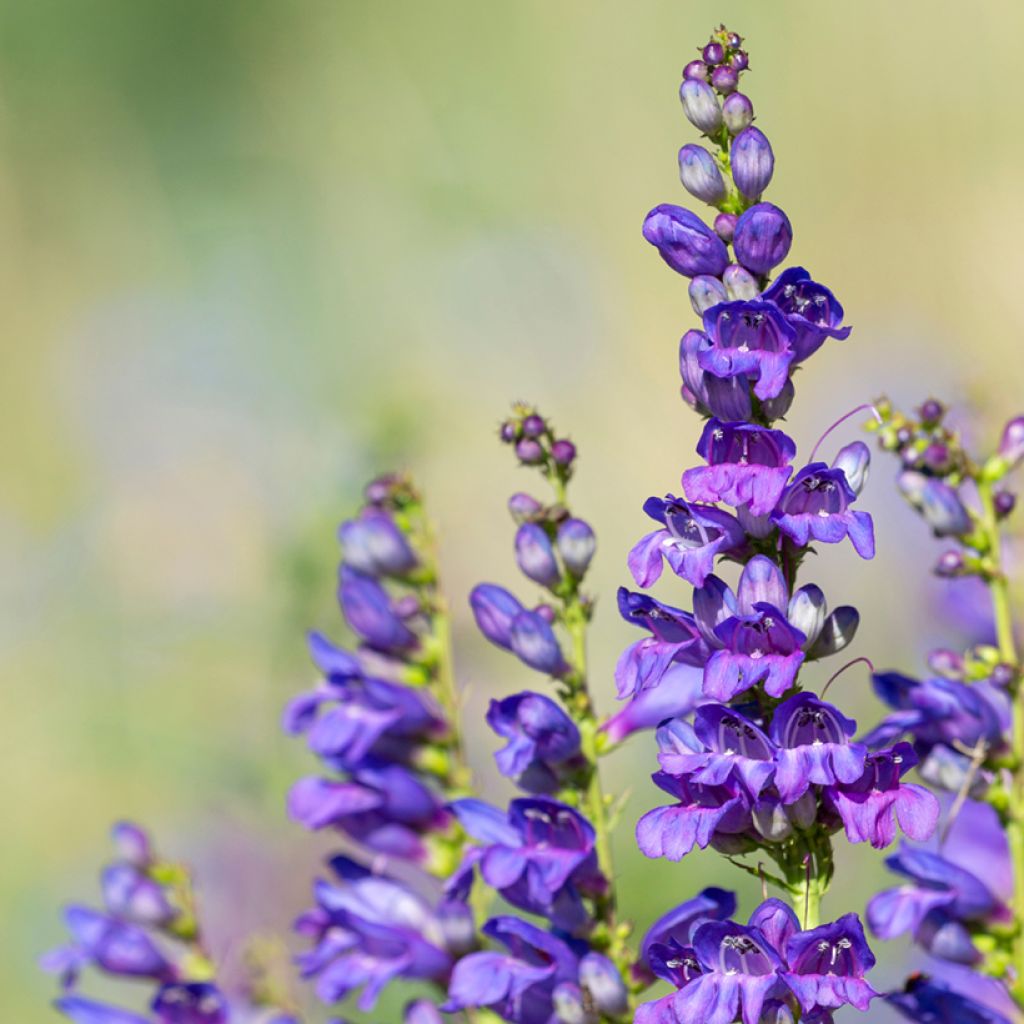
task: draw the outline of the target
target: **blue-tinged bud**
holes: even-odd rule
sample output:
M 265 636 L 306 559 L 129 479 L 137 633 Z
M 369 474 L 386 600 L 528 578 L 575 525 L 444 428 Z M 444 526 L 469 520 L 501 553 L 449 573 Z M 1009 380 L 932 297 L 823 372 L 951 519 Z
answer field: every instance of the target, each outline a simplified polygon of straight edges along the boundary
M 544 419 L 539 414 L 531 413 L 523 419 L 521 427 L 523 436 L 529 438 L 536 438 L 540 437 L 545 433 L 547 426 Z
M 525 523 L 519 527 L 515 537 L 515 551 L 517 564 L 522 572 L 530 579 L 546 587 L 555 587 L 560 581 L 561 575 L 549 537 L 543 528 L 535 523 Z
M 933 427 L 938 425 L 944 416 L 946 411 L 944 405 L 936 399 L 931 398 L 926 400 L 919 406 L 917 411 L 923 425 L 929 427 Z
M 556 540 L 558 550 L 567 569 L 576 579 L 582 579 L 590 564 L 596 549 L 596 536 L 590 525 L 581 519 L 570 518 L 559 525 Z
M 515 452 L 518 459 L 523 463 L 527 465 L 535 465 L 544 461 L 544 451 L 539 442 L 531 438 L 524 438 L 518 441 L 515 447 Z
M 933 570 L 936 575 L 945 578 L 952 578 L 961 575 L 966 569 L 966 562 L 961 551 L 950 550 L 943 553 L 939 558 Z
M 950 536 L 962 536 L 974 529 L 971 517 L 955 489 L 943 481 L 917 472 L 908 470 L 901 473 L 897 481 L 898 487 L 905 497 L 919 512 L 937 537 Z
M 374 647 L 386 651 L 394 651 L 415 646 L 417 638 L 396 613 L 388 593 L 374 578 L 355 571 L 343 564 L 339 578 L 338 599 L 348 624 L 364 640 Z
M 436 1006 L 427 1000 L 419 999 L 406 1005 L 403 1015 L 403 1024 L 444 1024 L 444 1018 Z
M 608 958 L 598 953 L 592 952 L 585 955 L 580 962 L 579 975 L 580 984 L 590 995 L 593 1007 L 602 1014 L 611 1017 L 616 1017 L 626 1013 L 628 1006 L 628 992 L 619 971 Z
M 749 301 L 755 299 L 759 293 L 757 282 L 751 273 L 743 267 L 736 264 L 731 264 L 725 270 L 722 276 L 724 286 L 729 299 L 733 301 Z
M 119 917 L 135 922 L 159 927 L 167 924 L 178 916 L 178 912 L 170 903 L 162 887 L 134 865 L 126 863 L 111 864 L 104 869 L 101 880 L 104 901 L 109 911 Z
M 540 513 L 543 508 L 540 502 L 524 492 L 517 492 L 508 499 L 508 509 L 514 521 L 520 523 L 528 521 Z
M 1018 416 L 1008 422 L 1004 429 L 998 451 L 999 456 L 1005 460 L 1013 468 L 1024 459 L 1024 416 Z
M 816 794 L 808 790 L 796 802 L 787 806 L 787 815 L 796 828 L 805 830 L 811 827 L 816 821 L 818 811 Z
M 1011 492 L 1004 490 L 1000 490 L 993 495 L 993 503 L 995 512 L 998 519 L 1005 519 L 1013 512 L 1017 500 L 1016 495 Z
M 734 251 L 739 262 L 753 273 L 759 275 L 765 274 L 784 260 L 788 254 L 792 243 L 792 229 L 787 216 L 782 210 L 770 203 L 758 203 L 743 213 L 737 223 L 734 241 Z
M 790 624 L 806 636 L 806 646 L 812 646 L 822 631 L 825 622 L 827 609 L 824 593 L 815 584 L 808 584 L 798 589 L 791 599 L 788 607 L 787 618 Z
M 754 116 L 752 103 L 744 93 L 734 92 L 723 101 L 722 110 L 724 123 L 732 135 L 737 135 L 751 124 Z
M 574 462 L 577 452 L 575 445 L 567 439 L 557 439 L 552 444 L 551 451 L 552 457 L 555 463 L 563 467 L 568 467 Z
M 555 1013 L 554 1020 L 561 1024 L 597 1024 L 598 1017 L 586 1008 L 580 987 L 575 983 L 566 981 L 559 984 L 554 988 L 551 997 L 552 1003 Z
M 696 198 L 710 205 L 717 205 L 726 195 L 725 183 L 719 168 L 711 154 L 702 146 L 695 144 L 687 144 L 680 149 L 678 155 L 680 179 L 684 187 Z
M 730 67 L 737 72 L 741 72 L 745 70 L 749 67 L 749 57 L 746 51 L 740 50 L 736 50 L 729 58 L 728 62 Z
M 696 215 L 680 207 L 669 204 L 662 204 L 650 211 L 644 221 L 643 232 L 645 239 L 655 246 L 666 263 L 679 273 L 691 278 L 700 275 L 720 276 L 729 262 L 727 250 L 721 239 Z
M 470 594 L 470 606 L 478 627 L 485 637 L 498 646 L 506 649 L 510 649 L 513 620 L 523 611 L 522 605 L 511 593 L 499 586 L 492 584 L 478 584 Z
M 146 867 L 153 861 L 153 853 L 151 844 L 148 834 L 140 827 L 130 822 L 122 821 L 116 823 L 111 830 L 111 836 L 119 859 L 130 864 L 140 867 Z
M 715 219 L 713 226 L 716 233 L 724 242 L 731 243 L 735 233 L 735 227 L 738 220 L 738 215 L 726 213 L 720 213 Z
M 722 111 L 714 91 L 706 82 L 694 78 L 684 79 L 680 89 L 680 97 L 685 115 L 692 124 L 706 135 L 712 135 L 718 131 L 722 124 Z
M 709 69 L 703 61 L 698 59 L 690 62 L 684 67 L 683 74 L 683 80 L 689 80 L 691 79 L 706 82 L 710 73 Z
M 511 623 L 510 648 L 525 665 L 538 671 L 555 677 L 563 674 L 567 667 L 556 637 L 548 621 L 537 612 L 523 611 Z
M 735 91 L 738 85 L 739 78 L 738 74 L 733 68 L 728 65 L 720 65 L 712 70 L 711 80 L 711 84 L 715 90 L 724 96 L 727 96 Z
M 795 397 L 795 389 L 791 377 L 785 383 L 778 396 L 762 401 L 761 408 L 764 417 L 769 421 L 775 421 L 783 418 L 790 408 Z
M 869 475 L 871 454 L 867 445 L 860 441 L 855 441 L 841 449 L 833 462 L 832 468 L 841 469 L 850 486 L 857 495 L 861 493 L 867 481 Z
M 793 834 L 793 826 L 787 814 L 785 806 L 779 802 L 771 801 L 759 801 L 754 807 L 752 813 L 752 822 L 757 832 L 769 843 L 780 843 L 788 839 Z
M 711 65 L 717 65 L 722 63 L 725 57 L 725 50 L 721 43 L 715 41 L 711 41 L 702 49 L 702 58 L 705 63 Z
M 715 305 L 727 301 L 728 297 L 724 284 L 718 278 L 707 275 L 700 275 L 692 279 L 689 288 L 689 295 L 692 307 L 698 316 L 702 316 L 705 311 Z
M 730 152 L 732 175 L 738 190 L 749 199 L 757 199 L 772 180 L 774 166 L 774 155 L 768 139 L 759 129 L 753 126 L 748 126 L 735 138 Z
M 417 566 L 417 558 L 407 540 L 388 513 L 375 509 L 369 509 L 357 518 L 342 523 L 338 531 L 344 563 L 369 576 L 403 576 Z
M 827 617 L 820 635 L 808 653 L 811 659 L 826 657 L 834 654 L 848 646 L 853 640 L 859 626 L 859 613 L 853 606 L 840 606 Z

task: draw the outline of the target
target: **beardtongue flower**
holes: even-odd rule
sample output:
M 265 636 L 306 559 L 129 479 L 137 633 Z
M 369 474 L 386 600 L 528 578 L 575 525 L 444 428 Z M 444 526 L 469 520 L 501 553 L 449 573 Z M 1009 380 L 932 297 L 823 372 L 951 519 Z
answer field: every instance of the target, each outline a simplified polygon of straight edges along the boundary
M 789 369 L 794 357 L 792 343 L 795 333 L 774 305 L 756 300 L 723 303 L 706 311 L 703 317 L 704 330 L 710 343 L 697 353 L 697 362 L 702 370 L 716 378 L 748 378 L 753 380 L 753 394 L 763 401 L 779 396 L 788 380 Z M 746 415 L 724 418 L 747 419 Z
M 900 490 L 911 505 L 918 510 L 936 537 L 965 536 L 973 530 L 973 522 L 957 491 L 944 481 L 913 470 L 906 470 L 900 474 L 897 482 Z
M 530 792 L 549 793 L 557 789 L 570 762 L 578 759 L 580 752 L 580 734 L 578 728 L 558 704 L 542 694 L 525 692 L 500 700 L 492 700 L 487 715 L 487 724 L 499 735 L 508 740 L 508 744 L 494 755 L 501 774 L 517 780 L 520 786 Z
M 869 513 L 849 509 L 856 496 L 842 469 L 815 461 L 799 471 L 785 490 L 771 518 L 781 531 L 802 547 L 815 540 L 825 543 L 837 543 L 848 536 L 859 556 L 868 560 L 874 556 L 875 547 L 873 523 Z
M 694 214 L 680 207 L 669 204 L 663 204 L 650 211 L 644 221 L 643 232 L 645 239 L 657 248 L 664 261 L 680 274 L 691 278 L 700 275 L 720 276 L 730 261 L 725 245 L 715 232 Z
M 178 910 L 172 906 L 163 887 L 133 864 L 121 862 L 110 865 L 104 869 L 101 879 L 104 901 L 110 913 L 120 918 L 137 923 L 158 926 L 167 925 L 179 915 Z
M 940 982 L 921 975 L 915 975 L 910 978 L 904 991 L 887 994 L 885 998 L 887 1003 L 897 1009 L 905 1018 L 918 1024 L 1014 1024 L 1010 1017 Z
M 657 686 L 637 691 L 623 708 L 604 722 L 600 730 L 614 745 L 636 732 L 656 727 L 666 720 L 688 714 L 700 704 L 703 698 L 702 673 L 689 666 L 675 664 L 669 666 L 660 677 Z
M 817 1008 L 835 1009 L 848 1005 L 866 1013 L 871 1002 L 878 994 L 864 978 L 864 974 L 875 965 L 875 958 L 867 944 L 859 917 L 851 913 L 830 924 L 791 935 L 785 946 L 788 968 L 784 975 L 786 983 L 797 997 L 804 1011 L 809 1012 Z
M 784 803 L 793 803 L 806 793 L 811 785 L 853 784 L 864 774 L 867 749 L 863 744 L 850 742 L 856 731 L 856 723 L 843 715 L 834 707 L 805 692 L 786 700 L 775 710 L 769 732 L 777 747 L 774 783 Z
M 478 628 L 485 637 L 497 646 L 507 650 L 511 650 L 512 623 L 524 609 L 521 603 L 506 589 L 494 584 L 485 584 L 475 586 L 470 595 L 470 606 Z
M 735 893 L 713 887 L 704 889 L 701 893 L 669 911 L 653 923 L 646 933 L 640 947 L 639 964 L 643 967 L 649 967 L 652 948 L 659 945 L 664 946 L 673 944 L 681 948 L 690 947 L 696 927 L 710 920 L 725 920 L 735 913 L 737 903 Z
M 545 587 L 555 587 L 561 581 L 561 574 L 551 541 L 543 527 L 535 523 L 523 523 L 517 531 L 515 538 L 515 550 L 518 567 L 528 578 Z
M 730 151 L 730 160 L 733 179 L 739 192 L 748 199 L 756 200 L 771 182 L 774 168 L 774 155 L 767 137 L 757 128 L 751 125 L 742 130 L 735 138 Z
M 568 666 L 549 620 L 541 612 L 523 610 L 512 620 L 510 633 L 509 648 L 525 665 L 537 671 L 556 677 L 566 673 Z
M 174 967 L 146 931 L 135 925 L 121 920 L 111 914 L 105 914 L 83 906 L 74 905 L 67 908 L 64 915 L 64 921 L 72 937 L 74 950 L 81 959 L 112 975 L 167 980 L 174 976 Z
M 232 1012 L 228 1002 L 215 986 L 206 982 L 169 984 L 161 988 L 153 1001 L 152 1008 L 161 1024 L 228 1024 Z
M 727 423 L 713 417 L 705 426 L 697 446 L 697 453 L 708 462 L 708 466 L 689 469 L 683 473 L 682 484 L 690 501 L 721 502 L 737 507 L 745 505 L 753 516 L 767 516 L 778 503 L 792 470 L 790 464 L 796 453 L 796 447 L 792 440 L 782 432 L 743 422 Z
M 764 292 L 762 298 L 778 307 L 796 333 L 793 342 L 796 362 L 802 362 L 819 349 L 827 338 L 846 340 L 852 328 L 842 325 L 844 314 L 843 307 L 828 288 L 813 281 L 807 271 L 801 267 L 789 267 Z
M 351 569 L 343 564 L 340 569 L 339 578 L 338 598 L 345 617 L 352 629 L 367 643 L 384 651 L 405 651 L 417 645 L 417 637 L 396 613 L 389 595 L 376 579 Z
M 590 525 L 582 519 L 570 518 L 559 524 L 556 536 L 556 545 L 566 568 L 575 579 L 580 580 L 584 577 L 596 551 L 596 536 Z
M 715 558 L 736 549 L 744 540 L 744 531 L 734 516 L 713 506 L 690 503 L 668 494 L 663 500 L 652 496 L 644 504 L 644 511 L 649 517 L 662 524 L 662 528 L 645 535 L 633 548 L 628 557 L 628 566 L 638 586 L 648 587 L 662 575 L 663 560 L 667 561 L 675 574 L 696 586 L 701 586 L 712 570 Z
M 680 369 L 682 380 L 681 394 L 684 400 L 699 412 L 729 421 L 748 420 L 752 414 L 752 404 L 749 381 L 743 376 L 720 377 L 705 371 L 701 363 L 702 356 L 712 347 L 712 340 L 702 331 L 690 330 L 681 338 L 679 351 Z
M 404 576 L 415 568 L 419 562 L 412 548 L 389 514 L 379 509 L 371 507 L 365 510 L 357 517 L 341 524 L 338 534 L 342 547 L 342 557 L 344 564 L 361 573 L 371 576 Z
M 927 840 L 934 833 L 939 817 L 939 804 L 929 791 L 918 785 L 903 783 L 902 778 L 918 761 L 909 743 L 898 743 L 891 749 L 875 753 L 866 758 L 864 772 L 858 782 L 827 787 L 823 790 L 826 802 L 840 819 L 850 843 L 869 842 L 875 849 L 883 849 L 894 841 L 896 834 L 896 823 L 909 838 L 919 841 Z
M 737 223 L 733 243 L 737 261 L 755 275 L 764 275 L 784 261 L 789 252 L 792 242 L 792 229 L 788 218 L 782 210 L 770 203 L 758 203 L 744 212 Z

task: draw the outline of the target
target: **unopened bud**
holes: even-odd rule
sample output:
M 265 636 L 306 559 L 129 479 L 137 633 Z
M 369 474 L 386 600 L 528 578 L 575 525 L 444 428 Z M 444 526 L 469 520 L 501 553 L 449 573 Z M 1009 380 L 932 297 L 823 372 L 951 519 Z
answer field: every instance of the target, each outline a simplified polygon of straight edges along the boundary
M 707 309 L 727 300 L 728 296 L 724 284 L 718 278 L 707 275 L 700 275 L 692 279 L 689 288 L 689 295 L 692 307 L 698 316 L 702 316 Z
M 711 135 L 717 132 L 722 124 L 722 113 L 717 96 L 709 84 L 698 79 L 690 78 L 684 80 L 680 88 L 680 97 L 686 118 L 704 134 Z
M 765 274 L 784 260 L 788 254 L 792 243 L 792 229 L 788 218 L 782 210 L 770 203 L 758 203 L 743 213 L 738 220 L 734 241 L 734 251 L 739 262 L 754 274 L 760 275 Z
M 527 577 L 545 587 L 552 587 L 557 585 L 561 577 L 550 539 L 544 529 L 539 524 L 527 522 L 520 526 L 515 537 L 515 553 L 518 566 Z
M 1004 519 L 1012 513 L 1016 504 L 1016 495 L 1008 491 L 1002 490 L 997 492 L 993 496 L 993 503 L 997 518 Z
M 541 445 L 535 440 L 531 438 L 524 438 L 517 442 L 515 449 L 517 458 L 523 463 L 529 465 L 535 465 L 544 461 L 544 451 Z
M 732 135 L 737 135 L 750 125 L 754 116 L 752 102 L 744 93 L 734 92 L 723 100 L 722 111 L 724 123 Z
M 723 46 L 719 43 L 715 41 L 711 41 L 703 48 L 702 57 L 705 62 L 710 65 L 716 65 L 722 63 L 725 57 L 725 51 Z
M 695 60 L 688 63 L 683 70 L 683 80 L 696 80 L 706 82 L 710 76 L 710 71 L 706 64 L 701 60 Z
M 556 540 L 558 550 L 566 567 L 571 574 L 579 580 L 584 576 L 596 550 L 596 537 L 590 525 L 581 519 L 571 518 L 562 523 L 558 529 Z
M 748 301 L 756 298 L 759 293 L 757 282 L 751 273 L 743 267 L 737 264 L 730 264 L 725 270 L 722 277 L 725 289 L 730 300 L 737 301 Z
M 681 148 L 678 155 L 680 179 L 684 187 L 696 198 L 710 205 L 717 205 L 726 195 L 725 183 L 719 168 L 711 154 L 702 146 L 695 144 L 687 144 Z
M 546 429 L 546 424 L 543 418 L 539 414 L 533 413 L 525 417 L 522 422 L 522 435 L 527 438 L 537 438 L 543 435 Z
M 1008 422 L 1004 429 L 998 451 L 999 456 L 1003 458 L 1012 467 L 1018 465 L 1024 458 L 1024 416 L 1018 416 Z
M 757 199 L 772 180 L 774 166 L 774 155 L 768 139 L 759 129 L 751 125 L 746 128 L 736 137 L 731 150 L 731 164 L 733 177 L 738 190 L 749 199 Z
M 530 520 L 539 514 L 543 508 L 540 502 L 524 492 L 517 492 L 508 499 L 508 509 L 515 523 L 522 523 Z
M 942 554 L 939 558 L 934 568 L 935 574 L 941 577 L 949 578 L 957 576 L 963 573 L 965 569 L 965 562 L 963 554 L 959 551 L 950 550 Z
M 716 217 L 713 225 L 715 231 L 722 240 L 727 243 L 731 243 L 735 233 L 735 227 L 738 220 L 738 216 L 734 214 L 722 213 Z
M 870 450 L 864 442 L 855 441 L 841 449 L 833 463 L 833 468 L 840 469 L 855 494 L 860 494 L 867 481 L 870 468 Z
M 711 84 L 721 95 L 726 96 L 734 92 L 738 85 L 739 75 L 730 65 L 720 65 L 712 70 L 711 80 Z
M 571 465 L 575 459 L 577 453 L 575 445 L 567 439 L 558 439 L 552 445 L 551 452 L 553 460 L 560 466 L 567 467 Z
M 581 960 L 579 970 L 579 982 L 589 995 L 594 1008 L 602 1014 L 611 1017 L 617 1017 L 626 1013 L 628 1006 L 628 992 L 619 971 L 608 958 L 598 953 L 592 952 L 586 954 Z

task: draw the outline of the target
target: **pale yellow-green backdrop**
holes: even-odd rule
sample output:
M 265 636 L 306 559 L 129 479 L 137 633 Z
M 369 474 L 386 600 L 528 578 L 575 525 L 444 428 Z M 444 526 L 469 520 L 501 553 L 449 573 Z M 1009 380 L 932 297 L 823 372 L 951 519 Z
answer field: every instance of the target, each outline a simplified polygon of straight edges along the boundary
M 294 2 L 255 0 L 9 0 L 0 7 L 0 414 L 2 418 L 0 711 L 0 1022 L 50 1022 L 53 985 L 33 968 L 36 955 L 60 939 L 59 904 L 94 897 L 108 823 L 121 814 L 148 822 L 168 851 L 200 866 L 218 954 L 234 961 L 242 927 L 284 927 L 304 901 L 323 843 L 284 821 L 283 792 L 310 761 L 276 730 L 281 702 L 311 679 L 301 636 L 309 624 L 333 629 L 334 523 L 353 507 L 361 481 L 379 467 L 406 466 L 422 481 L 445 533 L 444 567 L 459 617 L 460 681 L 472 688 L 471 709 L 531 680 L 469 629 L 463 596 L 476 579 L 514 580 L 505 495 L 523 482 L 492 435 L 508 399 L 531 398 L 575 438 L 583 455 L 575 498 L 602 538 L 593 580 L 602 597 L 593 646 L 600 705 L 611 709 L 613 661 L 630 634 L 612 610 L 628 546 L 644 528 L 641 500 L 677 486 L 700 426 L 677 398 L 676 339 L 692 323 L 685 288 L 639 237 L 642 215 L 657 202 L 685 202 L 675 171 L 675 149 L 694 138 L 675 97 L 680 68 L 722 18 L 749 38 L 749 93 L 778 157 L 770 198 L 787 208 L 796 229 L 793 257 L 837 290 L 856 329 L 847 344 L 831 343 L 801 376 L 791 428 L 805 450 L 836 415 L 886 389 L 908 404 L 933 391 L 971 397 L 986 429 L 1024 404 L 1024 296 L 1020 5 L 1008 2 L 585 2 L 581 0 Z M 847 546 L 827 550 L 808 571 L 837 602 L 858 602 L 866 614 L 855 652 L 910 668 L 950 626 L 926 577 L 935 546 L 891 494 L 892 465 L 880 461 L 865 499 L 876 513 L 880 558 L 862 565 Z M 626 905 L 641 922 L 710 881 L 753 889 L 715 857 L 647 864 L 631 849 L 631 823 L 652 798 L 650 742 L 641 739 L 609 763 L 610 784 L 636 788 L 618 844 Z M 842 854 L 843 885 L 825 910 L 861 909 L 881 856 L 860 849 Z M 832 692 L 870 723 L 874 712 L 863 672 L 851 672 Z M 496 744 L 478 725 L 470 737 L 481 766 Z

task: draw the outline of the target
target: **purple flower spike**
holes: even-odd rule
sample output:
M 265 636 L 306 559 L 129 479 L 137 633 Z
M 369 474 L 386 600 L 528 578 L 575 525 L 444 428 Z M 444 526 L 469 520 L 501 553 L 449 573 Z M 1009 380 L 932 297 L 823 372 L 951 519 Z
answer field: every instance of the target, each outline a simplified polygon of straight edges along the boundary
M 494 755 L 501 774 L 518 780 L 521 786 L 531 792 L 552 793 L 560 784 L 559 770 L 564 764 L 577 756 L 580 750 L 580 734 L 576 726 L 558 704 L 542 694 L 526 692 L 500 700 L 492 700 L 487 715 L 487 723 L 499 735 L 508 740 L 508 744 Z
M 656 247 L 666 263 L 680 274 L 691 278 L 700 275 L 719 277 L 730 261 L 725 245 L 715 232 L 694 214 L 680 207 L 669 204 L 662 204 L 651 211 L 644 220 L 643 233 L 646 240 Z
M 377 580 L 342 565 L 340 572 L 338 596 L 345 617 L 352 629 L 371 646 L 384 651 L 401 651 L 414 647 L 417 642 L 416 636 L 403 622 L 393 609 L 390 597 Z
M 788 218 L 782 210 L 770 203 L 758 203 L 743 213 L 738 221 L 734 241 L 734 251 L 739 262 L 754 274 L 763 275 L 785 260 L 792 243 L 792 229 Z
M 740 132 L 735 139 L 730 150 L 731 169 L 736 186 L 742 195 L 749 199 L 757 199 L 769 184 L 773 176 L 774 164 L 774 155 L 767 137 L 757 128 L 751 125 Z
M 890 750 L 873 754 L 866 759 L 864 774 L 856 783 L 825 788 L 824 793 L 827 802 L 842 821 L 851 843 L 868 842 L 876 849 L 882 849 L 891 844 L 896 837 L 896 823 L 909 838 L 923 842 L 933 834 L 939 818 L 939 806 L 935 797 L 921 786 L 903 783 L 901 779 L 918 761 L 909 743 L 898 743 Z
M 663 524 L 662 528 L 647 535 L 634 546 L 628 557 L 628 566 L 638 586 L 649 587 L 661 577 L 663 557 L 677 575 L 696 586 L 701 586 L 712 571 L 715 558 L 736 549 L 744 540 L 744 531 L 734 516 L 712 506 L 689 503 L 668 494 L 664 499 L 651 497 L 644 503 L 644 510 L 649 517 Z
M 794 343 L 795 362 L 801 362 L 818 350 L 827 338 L 846 340 L 852 328 L 841 326 L 844 315 L 843 307 L 828 288 L 813 281 L 807 271 L 800 267 L 790 267 L 781 274 L 763 294 L 763 299 L 777 305 L 796 332 Z
M 376 508 L 367 508 L 356 518 L 345 522 L 339 527 L 338 536 L 342 546 L 343 562 L 358 572 L 371 576 L 403 576 L 412 571 L 418 564 L 418 560 L 407 540 L 388 513 Z
M 867 749 L 863 744 L 850 742 L 856 731 L 856 723 L 842 715 L 836 708 L 807 693 L 800 693 L 781 704 L 775 711 L 770 730 L 772 738 L 779 748 L 776 757 L 775 785 L 784 804 L 794 803 L 813 785 L 853 784 L 864 774 Z
M 794 357 L 792 343 L 795 333 L 774 305 L 760 301 L 726 303 L 713 307 L 704 314 L 704 328 L 711 344 L 697 354 L 698 365 L 711 376 L 721 378 L 749 377 L 754 380 L 753 393 L 762 401 L 779 396 L 788 379 L 790 365 Z
M 791 936 L 786 945 L 786 958 L 790 967 L 783 977 L 807 1013 L 817 1008 L 834 1009 L 850 1004 L 862 1012 L 867 1011 L 871 1002 L 878 994 L 864 978 L 864 974 L 875 965 L 875 958 L 867 944 L 861 923 L 856 914 L 848 914 L 835 922 Z
M 697 452 L 708 462 L 708 466 L 689 469 L 683 474 L 682 484 L 690 501 L 721 502 L 737 507 L 746 505 L 753 516 L 766 516 L 776 507 L 792 471 L 790 464 L 796 453 L 795 443 L 782 431 L 768 429 L 744 422 L 728 423 L 712 418 L 706 425 L 697 446 Z
M 875 549 L 873 523 L 869 513 L 848 509 L 856 497 L 841 468 L 828 468 L 825 463 L 815 462 L 806 466 L 798 472 L 786 489 L 772 518 L 781 531 L 802 547 L 815 540 L 825 543 L 838 543 L 848 536 L 859 556 L 866 559 L 873 558 Z

